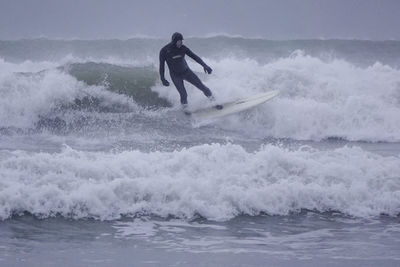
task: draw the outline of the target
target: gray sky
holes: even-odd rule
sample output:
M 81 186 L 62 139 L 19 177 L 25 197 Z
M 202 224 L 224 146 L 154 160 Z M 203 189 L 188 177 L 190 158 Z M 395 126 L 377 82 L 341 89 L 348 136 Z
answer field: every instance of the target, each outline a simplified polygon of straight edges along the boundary
M 391 39 L 400 40 L 400 0 L 196 0 L 94 0 L 0 0 L 0 39 L 11 39 L 44 37 L 49 38 L 83 39 L 116 38 L 125 39 L 137 36 L 146 36 L 168 38 L 174 31 L 180 31 L 186 36 L 203 36 L 221 34 L 240 35 L 246 37 L 259 37 L 273 39 L 346 38 L 382 40 Z

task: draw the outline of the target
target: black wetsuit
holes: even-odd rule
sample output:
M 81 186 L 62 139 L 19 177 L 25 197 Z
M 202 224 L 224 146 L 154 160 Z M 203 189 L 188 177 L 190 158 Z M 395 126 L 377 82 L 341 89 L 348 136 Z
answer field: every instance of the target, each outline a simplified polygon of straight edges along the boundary
M 204 67 L 210 68 L 202 61 L 200 57 L 193 53 L 190 49 L 183 45 L 179 49 L 176 45 L 176 40 L 173 39 L 171 43 L 168 44 L 161 49 L 159 57 L 160 61 L 160 67 L 159 69 L 161 80 L 165 80 L 164 74 L 165 62 L 166 61 L 169 68 L 170 75 L 172 80 L 180 95 L 181 104 L 187 104 L 187 93 L 183 82 L 184 80 L 189 82 L 198 88 L 209 98 L 212 94 L 210 89 L 205 86 L 198 77 L 189 67 L 185 59 L 185 55 L 187 55 L 193 59 L 198 63 Z

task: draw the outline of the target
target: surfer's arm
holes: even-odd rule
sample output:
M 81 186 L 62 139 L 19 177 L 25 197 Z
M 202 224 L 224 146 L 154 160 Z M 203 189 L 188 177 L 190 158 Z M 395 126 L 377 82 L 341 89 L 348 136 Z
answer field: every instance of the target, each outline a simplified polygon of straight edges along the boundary
M 165 58 L 165 54 L 164 49 L 161 49 L 159 56 L 160 63 L 159 70 L 160 78 L 164 86 L 169 86 L 169 82 L 166 80 L 164 75 L 165 71 L 165 63 L 166 59 Z
M 199 64 L 203 66 L 203 67 L 207 66 L 202 59 L 190 50 L 189 48 L 185 47 L 186 48 L 185 51 L 186 55 L 187 55 L 197 62 Z
M 190 57 L 196 61 L 198 63 L 203 66 L 205 72 L 209 74 L 211 74 L 212 70 L 207 64 L 205 64 L 203 60 L 198 56 L 194 53 L 188 48 L 185 45 L 185 53 Z
M 161 80 L 165 80 L 165 75 L 164 77 L 165 69 L 165 57 L 164 53 L 165 53 L 163 49 L 161 49 L 159 56 L 159 72 Z

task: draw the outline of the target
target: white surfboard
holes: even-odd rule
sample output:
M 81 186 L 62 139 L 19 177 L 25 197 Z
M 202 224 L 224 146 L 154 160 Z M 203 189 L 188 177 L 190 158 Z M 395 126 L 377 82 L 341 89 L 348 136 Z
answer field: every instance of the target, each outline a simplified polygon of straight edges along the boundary
M 240 99 L 235 101 L 222 104 L 217 108 L 216 106 L 205 108 L 190 113 L 195 119 L 199 119 L 204 120 L 202 119 L 212 120 L 235 113 L 246 110 L 261 104 L 271 99 L 279 94 L 279 90 L 275 90 L 260 94 L 246 98 Z

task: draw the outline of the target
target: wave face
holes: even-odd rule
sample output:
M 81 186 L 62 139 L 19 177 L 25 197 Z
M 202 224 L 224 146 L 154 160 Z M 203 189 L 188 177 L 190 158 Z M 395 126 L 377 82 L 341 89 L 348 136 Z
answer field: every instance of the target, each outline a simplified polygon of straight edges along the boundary
M 190 219 L 199 216 L 214 220 L 227 220 L 242 214 L 255 215 L 262 213 L 273 215 L 285 215 L 298 212 L 303 209 L 325 212 L 332 211 L 365 218 L 382 214 L 397 216 L 400 210 L 400 159 L 396 157 L 384 157 L 356 148 L 345 147 L 328 151 L 319 151 L 306 146 L 294 151 L 278 146 L 266 145 L 254 152 L 247 152 L 242 146 L 230 144 L 213 144 L 196 146 L 171 152 L 153 152 L 127 151 L 110 153 L 106 152 L 85 152 L 66 147 L 59 153 L 13 151 L 0 150 L 0 219 L 6 219 L 13 215 L 28 212 L 42 218 L 58 215 L 75 218 L 92 218 L 104 220 L 114 219 L 126 216 L 155 215 L 165 217 L 171 216 Z
M 171 107 L 170 103 L 164 99 L 159 97 L 158 94 L 152 91 L 151 87 L 155 85 L 158 75 L 154 68 L 150 67 L 136 67 L 132 66 L 128 67 L 104 63 L 99 63 L 89 62 L 87 63 L 78 63 L 72 64 L 67 67 L 68 73 L 89 85 L 103 85 L 110 91 L 129 96 L 138 104 L 145 107 Z

